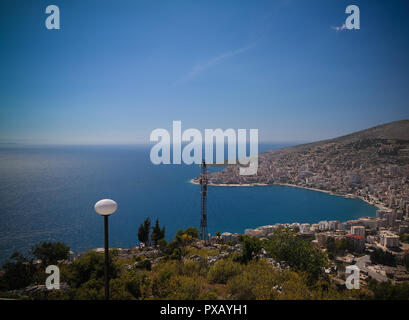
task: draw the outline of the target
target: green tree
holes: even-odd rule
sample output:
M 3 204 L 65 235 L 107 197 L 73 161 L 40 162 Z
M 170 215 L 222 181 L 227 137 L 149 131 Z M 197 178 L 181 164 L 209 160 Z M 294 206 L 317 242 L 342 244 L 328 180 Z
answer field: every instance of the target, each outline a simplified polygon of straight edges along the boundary
M 159 225 L 159 221 L 160 220 L 156 219 L 155 225 L 152 230 L 151 239 L 153 243 L 156 246 L 158 244 L 159 240 L 164 239 L 165 235 L 165 227 L 163 226 L 162 230 Z
M 297 237 L 297 234 L 290 230 L 285 228 L 280 228 L 273 233 L 271 239 L 263 241 L 263 246 L 271 255 L 276 261 L 284 261 L 293 269 L 297 271 L 308 273 L 308 279 L 310 284 L 316 281 L 322 273 L 324 268 L 328 265 L 328 258 L 326 254 L 313 246 L 312 243 L 301 239 Z
M 390 281 L 384 282 L 378 282 L 372 278 L 368 284 L 369 288 L 373 291 L 375 299 L 380 300 L 409 300 L 409 282 L 402 282 L 404 283 L 394 285 Z
M 328 255 L 330 259 L 334 259 L 336 255 L 341 255 L 345 254 L 346 251 L 353 252 L 354 250 L 354 246 L 352 242 L 348 239 L 345 238 L 336 240 L 332 237 L 328 237 L 326 245 Z
M 151 226 L 151 222 L 149 217 L 148 217 L 144 220 L 143 224 L 141 224 L 138 230 L 138 240 L 148 245 L 149 245 L 150 241 L 150 234 Z
M 105 262 L 104 255 L 96 252 L 91 251 L 73 262 L 70 267 L 71 271 L 69 275 L 69 282 L 72 287 L 78 288 L 84 284 L 91 280 L 96 280 L 90 288 L 93 290 L 98 290 L 98 283 L 103 282 L 104 276 L 104 264 Z M 112 256 L 112 252 L 109 255 L 109 275 L 110 279 L 114 279 L 119 275 L 119 271 L 118 267 L 114 262 Z
M 69 252 L 70 247 L 61 242 L 41 242 L 35 246 L 32 250 L 32 254 L 36 257 L 41 260 L 44 265 L 56 264 L 57 261 L 67 259 Z
M 395 257 L 392 253 L 384 251 L 381 249 L 376 249 L 375 251 L 370 254 L 371 260 L 372 262 L 376 264 L 380 264 L 394 267 L 395 265 L 396 267 L 396 261 Z
M 246 264 L 250 261 L 257 257 L 261 250 L 262 246 L 261 247 L 261 242 L 259 239 L 247 236 L 243 236 L 242 238 L 241 236 L 242 248 L 242 254 L 236 258 L 236 261 Z
M 33 282 L 36 269 L 32 262 L 17 252 L 15 252 L 10 256 L 10 260 L 3 265 L 3 269 L 4 273 L 2 277 L 3 290 L 11 290 L 23 288 L 29 285 Z
M 189 227 L 185 229 L 187 230 L 178 230 L 178 231 L 175 236 L 175 238 L 174 240 L 181 246 L 185 246 L 197 240 L 199 235 L 199 232 L 197 228 L 193 227 Z
M 176 238 L 183 236 L 184 234 L 190 237 L 195 240 L 198 239 L 199 235 L 199 230 L 196 228 L 191 226 L 183 230 L 178 230 L 177 235 L 176 233 Z

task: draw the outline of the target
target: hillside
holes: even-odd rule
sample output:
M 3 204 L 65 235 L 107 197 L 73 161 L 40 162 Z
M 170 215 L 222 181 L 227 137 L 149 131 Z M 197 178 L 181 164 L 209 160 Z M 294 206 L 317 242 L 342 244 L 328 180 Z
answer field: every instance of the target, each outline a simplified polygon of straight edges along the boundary
M 283 184 L 289 184 L 301 187 L 312 188 L 343 195 L 353 195 L 371 203 L 381 206 L 389 206 L 390 202 L 403 201 L 403 208 L 406 204 L 405 201 L 409 201 L 409 120 L 403 120 L 378 126 L 333 139 L 320 141 L 277 150 L 272 150 L 259 155 L 259 165 L 257 175 L 251 176 L 240 176 L 238 166 L 229 166 L 223 171 L 214 173 L 209 176 L 209 183 L 214 185 Z

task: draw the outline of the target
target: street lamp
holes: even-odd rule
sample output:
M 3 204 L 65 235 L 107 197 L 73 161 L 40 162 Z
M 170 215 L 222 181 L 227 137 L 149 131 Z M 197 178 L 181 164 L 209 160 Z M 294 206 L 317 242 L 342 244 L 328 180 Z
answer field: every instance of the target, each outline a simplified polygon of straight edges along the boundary
M 105 264 L 104 272 L 105 280 L 105 299 L 109 301 L 109 287 L 108 264 L 109 259 L 108 256 L 108 219 L 109 215 L 113 214 L 117 209 L 117 203 L 110 199 L 104 199 L 99 201 L 95 204 L 94 208 L 96 212 L 104 217 L 104 230 Z

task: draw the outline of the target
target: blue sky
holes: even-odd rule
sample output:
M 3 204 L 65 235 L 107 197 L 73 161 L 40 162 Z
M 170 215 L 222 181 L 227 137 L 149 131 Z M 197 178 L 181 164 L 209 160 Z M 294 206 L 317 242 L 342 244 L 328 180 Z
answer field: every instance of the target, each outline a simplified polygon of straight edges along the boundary
M 71 0 L 5 0 L 0 5 L 0 142 L 39 143 L 43 144 L 148 143 L 151 131 L 157 128 L 171 129 L 173 120 L 182 120 L 182 129 L 227 128 L 258 128 L 260 142 L 310 141 L 334 137 L 387 122 L 409 118 L 409 2 L 404 0 L 363 1 L 323 0 L 278 0 L 274 1 L 216 0 L 199 1 Z M 361 29 L 337 31 L 335 27 L 342 25 L 346 20 L 345 8 L 350 4 L 359 5 L 361 13 Z M 45 8 L 52 4 L 60 6 L 61 30 L 45 29 Z

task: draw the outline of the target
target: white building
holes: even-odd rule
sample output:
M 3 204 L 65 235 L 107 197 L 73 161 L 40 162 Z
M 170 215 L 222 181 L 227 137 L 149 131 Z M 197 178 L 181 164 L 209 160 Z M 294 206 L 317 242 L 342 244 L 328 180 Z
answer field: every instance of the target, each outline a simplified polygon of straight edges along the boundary
M 271 225 L 266 225 L 268 226 L 262 226 L 256 229 L 256 230 L 260 230 L 262 232 L 263 236 L 266 236 L 274 232 L 275 228 L 275 227 Z
M 229 232 L 225 232 L 221 234 L 221 238 L 226 242 L 237 242 L 239 238 L 240 235 L 237 233 L 233 234 Z
M 263 236 L 263 232 L 261 230 L 257 229 L 246 229 L 245 231 L 245 235 L 247 235 L 251 237 L 261 238 Z
M 329 229 L 329 225 L 328 221 L 321 221 L 317 224 L 319 225 L 319 230 L 324 231 L 330 230 Z
M 339 222 L 337 221 L 329 221 L 329 230 L 337 230 L 338 228 L 338 226 Z
M 300 233 L 302 234 L 306 234 L 311 233 L 310 228 L 310 224 L 306 223 L 302 224 L 299 227 Z
M 375 219 L 371 218 L 367 218 L 363 217 L 365 218 L 360 218 L 359 220 L 365 227 L 370 229 L 372 230 L 376 230 L 378 226 L 378 221 Z
M 384 232 L 380 234 L 380 241 L 381 245 L 386 247 L 389 248 L 399 247 L 400 243 L 399 238 L 399 236 L 390 232 Z
M 365 238 L 365 227 L 363 226 L 352 226 L 351 229 L 350 233 L 354 235 L 364 236 Z

